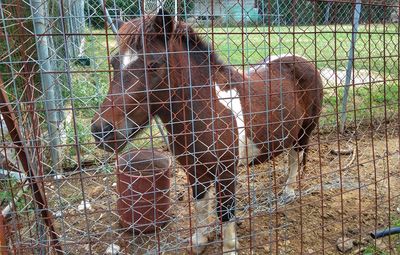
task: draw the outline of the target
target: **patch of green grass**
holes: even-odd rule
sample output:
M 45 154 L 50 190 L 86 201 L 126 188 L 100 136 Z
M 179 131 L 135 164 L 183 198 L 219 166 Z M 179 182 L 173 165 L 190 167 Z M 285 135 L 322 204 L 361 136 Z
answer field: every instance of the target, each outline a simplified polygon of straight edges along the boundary
M 400 227 L 400 218 L 396 218 L 398 219 L 394 219 L 392 223 L 392 225 L 396 227 Z
M 80 153 L 90 153 L 89 149 L 85 147 L 85 144 L 87 144 L 91 142 L 91 136 L 90 127 L 91 126 L 86 123 L 87 121 L 81 122 L 83 121 L 78 121 L 74 124 L 76 124 L 76 131 L 75 133 L 74 126 L 68 126 L 66 130 L 67 132 L 67 144 L 69 144 L 73 145 L 77 143 L 76 139 L 77 139 L 80 145 L 79 147 Z M 69 155 L 74 156 L 77 154 L 77 150 L 75 146 L 71 146 L 69 150 Z M 75 135 L 76 132 L 76 137 Z
M 300 26 L 294 27 L 286 26 L 264 27 L 248 27 L 242 28 L 238 27 L 214 28 L 203 28 L 198 31 L 211 39 L 211 33 L 215 33 L 213 37 L 214 41 L 213 45 L 219 54 L 226 60 L 233 64 L 240 65 L 255 64 L 270 55 L 279 55 L 289 53 L 303 56 L 311 60 L 316 61 L 319 68 L 328 67 L 333 69 L 344 70 L 347 64 L 347 59 L 351 38 L 352 27 L 349 25 L 341 25 L 335 26 L 332 25 L 328 26 Z M 386 73 L 386 76 L 396 77 L 398 73 L 398 54 L 397 43 L 399 39 L 398 28 L 395 24 L 390 24 L 385 26 L 381 25 L 371 24 L 370 26 L 366 25 L 360 25 L 355 48 L 355 69 L 369 69 L 381 74 Z M 385 55 L 385 61 L 382 60 Z
M 378 119 L 384 117 L 385 109 L 389 119 L 396 116 L 398 109 L 398 83 L 386 83 L 388 84 L 379 83 L 371 84 L 371 86 L 365 85 L 361 85 L 351 86 L 349 89 L 349 94 L 347 108 L 347 123 L 351 123 L 355 120 L 374 118 Z M 327 116 L 321 119 L 321 123 L 336 123 L 336 115 L 341 114 L 342 108 L 342 100 L 344 92 L 343 86 L 336 89 L 330 88 L 325 88 L 323 107 L 323 114 Z M 336 106 L 337 103 L 338 109 Z
M 18 183 L 18 181 L 17 180 L 13 178 L 8 178 L 10 179 L 2 180 L 0 182 L 0 191 L 1 189 L 0 196 L 0 205 L 4 205 L 7 204 L 12 201 L 13 196 L 17 195 L 14 193 L 13 192 L 12 188 L 16 186 Z
M 389 254 L 384 251 L 380 249 L 373 245 L 369 245 L 363 252 L 363 255 L 386 255 Z
M 100 168 L 101 172 L 105 173 L 106 174 L 112 174 L 114 171 L 114 167 L 111 165 L 105 165 Z
M 400 234 L 395 234 L 397 235 L 392 235 L 390 236 L 392 245 L 393 245 L 390 251 L 389 252 L 389 247 L 388 245 L 386 249 L 382 247 L 378 247 L 373 244 L 371 244 L 367 246 L 363 253 L 363 255 L 381 255 L 392 254 L 394 251 L 396 254 L 400 252 Z M 391 226 L 394 227 L 400 227 L 400 218 L 394 217 L 393 217 L 391 221 Z M 382 239 L 386 241 L 384 242 L 388 242 L 388 240 L 386 240 L 390 237 L 386 237 Z
M 164 142 L 160 132 L 156 125 L 155 121 L 153 121 L 150 128 L 150 126 L 141 131 L 130 143 L 128 143 L 127 147 L 128 151 L 131 147 L 133 149 L 148 148 L 159 148 L 163 146 Z M 167 134 L 167 130 L 163 127 L 163 131 L 166 135 Z
M 63 162 L 63 166 L 66 167 L 76 164 L 77 160 L 77 156 L 78 150 L 81 157 L 81 160 L 85 160 L 85 157 L 93 155 L 93 151 L 95 150 L 95 146 L 93 140 L 90 128 L 90 119 L 78 117 L 76 117 L 75 127 L 72 122 L 68 125 L 65 126 L 65 134 L 66 136 L 64 153 L 66 153 L 65 158 Z M 79 142 L 79 146 L 75 145 Z M 76 131 L 74 130 L 76 126 Z
M 20 183 L 17 179 L 11 177 L 3 181 L 2 179 L 0 182 L 0 205 L 3 209 L 7 205 L 14 200 L 13 206 L 14 204 L 15 206 L 14 211 L 16 212 L 20 212 L 23 210 L 25 211 L 30 209 L 30 205 L 29 207 L 25 207 L 26 203 L 27 203 L 24 198 L 24 195 L 28 195 L 29 194 L 29 190 L 25 190 L 21 192 L 23 193 L 18 197 L 18 199 L 14 199 L 17 195 L 18 191 L 20 191 L 21 184 Z
M 71 65 L 71 73 L 70 77 L 71 81 L 71 86 L 65 86 L 63 89 L 63 97 L 67 107 L 73 105 L 75 109 L 79 111 L 80 117 L 85 118 L 91 118 L 93 114 L 93 110 L 97 109 L 104 99 L 105 95 L 107 94 L 111 72 L 108 63 L 108 54 L 113 48 L 115 43 L 113 38 L 115 36 L 109 36 L 109 46 L 107 49 L 106 37 L 102 35 L 91 35 L 86 37 L 86 49 L 85 54 L 90 60 L 90 66 L 85 67 L 74 64 Z
M 73 194 L 68 197 L 68 202 L 72 204 L 78 203 L 79 202 L 83 200 L 83 196 L 80 192 L 79 194 Z

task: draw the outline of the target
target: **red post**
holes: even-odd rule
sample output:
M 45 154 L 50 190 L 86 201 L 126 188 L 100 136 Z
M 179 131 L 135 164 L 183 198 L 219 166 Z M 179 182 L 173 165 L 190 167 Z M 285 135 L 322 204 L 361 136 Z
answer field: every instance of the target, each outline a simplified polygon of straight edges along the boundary
M 7 255 L 8 253 L 7 248 L 6 235 L 7 231 L 6 224 L 4 216 L 0 213 L 0 254 L 3 255 Z
M 43 185 L 40 179 L 36 178 L 35 174 L 33 170 L 30 166 L 22 141 L 22 136 L 13 110 L 10 104 L 3 84 L 2 76 L 0 72 L 0 113 L 3 117 L 6 125 L 8 129 L 12 140 L 16 148 L 17 155 L 26 174 L 29 178 L 29 183 L 32 188 L 33 198 L 49 231 L 49 233 L 51 240 L 51 244 L 54 248 L 57 254 L 62 254 L 62 249 L 60 243 L 58 239 L 58 235 L 55 230 L 53 223 L 53 216 L 51 212 L 48 208 L 44 190 Z

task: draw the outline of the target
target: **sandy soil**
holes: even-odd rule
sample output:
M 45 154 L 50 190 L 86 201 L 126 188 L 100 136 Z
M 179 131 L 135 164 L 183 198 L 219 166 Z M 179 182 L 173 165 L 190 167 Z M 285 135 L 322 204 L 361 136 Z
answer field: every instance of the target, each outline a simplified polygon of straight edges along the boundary
M 306 168 L 298 182 L 300 188 L 296 199 L 289 203 L 283 203 L 279 197 L 286 178 L 286 157 L 282 156 L 269 163 L 247 168 L 243 167 L 238 178 L 239 186 L 237 192 L 238 204 L 237 217 L 238 233 L 240 244 L 240 254 L 324 254 L 338 254 L 337 241 L 341 236 L 352 239 L 353 246 L 350 253 L 358 254 L 370 246 L 377 246 L 381 249 L 396 254 L 396 247 L 400 241 L 395 237 L 375 243 L 368 235 L 372 230 L 387 227 L 391 221 L 400 221 L 400 213 L 395 210 L 400 206 L 399 139 L 395 122 L 393 127 L 386 129 L 391 131 L 386 133 L 384 125 L 379 126 L 373 133 L 367 129 L 361 132 L 338 136 L 336 132 L 321 133 L 313 137 Z M 50 206 L 56 215 L 56 228 L 61 236 L 63 247 L 69 254 L 104 254 L 110 244 L 119 245 L 121 254 L 180 254 L 185 253 L 191 231 L 193 208 L 189 209 L 193 202 L 189 199 L 190 195 L 184 171 L 178 168 L 173 170 L 170 194 L 171 201 L 170 220 L 166 226 L 153 234 L 135 234 L 119 225 L 116 207 L 115 174 L 105 171 L 106 167 L 86 168 L 81 174 L 71 175 L 60 180 L 46 180 L 46 191 Z M 221 238 L 218 229 L 220 225 L 217 220 L 209 227 L 210 235 L 210 244 L 206 249 L 205 254 L 220 254 L 222 250 Z M 355 153 L 348 155 L 335 155 L 331 150 L 338 150 L 338 145 L 342 149 L 352 148 Z M 90 207 L 86 211 L 79 208 L 84 199 Z

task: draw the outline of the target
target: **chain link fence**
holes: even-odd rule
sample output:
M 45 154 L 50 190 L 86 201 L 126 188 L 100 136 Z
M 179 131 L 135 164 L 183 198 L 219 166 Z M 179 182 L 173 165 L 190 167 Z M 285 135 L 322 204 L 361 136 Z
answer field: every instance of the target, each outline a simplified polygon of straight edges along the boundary
M 169 58 L 180 56 L 186 69 L 189 65 L 193 48 L 196 62 L 205 55 L 217 56 L 223 67 L 229 67 L 228 84 L 234 86 L 236 70 L 245 79 L 281 56 L 300 56 L 316 66 L 323 84 L 323 101 L 319 121 L 310 138 L 305 168 L 297 175 L 294 199 L 288 199 L 283 196 L 290 168 L 287 148 L 280 148 L 282 154 L 264 161 L 234 167 L 236 210 L 234 220 L 237 236 L 235 250 L 238 254 L 336 254 L 350 251 L 356 254 L 396 254 L 400 248 L 399 234 L 373 239 L 370 234 L 382 229 L 396 230 L 400 227 L 399 124 L 399 19 L 400 7 L 398 1 L 357 0 L 295 1 L 258 0 L 193 1 L 46 0 L 13 1 L 1 0 L 0 5 L 0 109 L 1 113 L 0 182 L 0 254 L 168 254 L 195 253 L 193 234 L 200 230 L 208 239 L 204 254 L 219 254 L 223 253 L 225 227 L 215 209 L 208 211 L 209 224 L 198 219 L 201 211 L 194 196 L 193 176 L 186 169 L 201 164 L 201 159 L 183 164 L 178 157 L 197 153 L 195 146 L 203 146 L 199 135 L 192 130 L 193 141 L 178 155 L 179 145 L 172 145 L 183 131 L 178 126 L 225 119 L 221 116 L 203 115 L 201 109 L 189 107 L 196 116 L 180 123 L 172 113 L 170 119 L 147 112 L 148 123 L 140 125 L 141 131 L 133 136 L 129 107 L 133 104 L 149 109 L 158 105 L 149 102 L 122 103 L 123 113 L 112 113 L 113 119 L 122 114 L 124 120 L 106 120 L 109 125 L 124 125 L 118 139 L 125 153 L 112 146 L 105 150 L 94 137 L 93 124 L 119 105 L 109 98 L 137 99 L 135 95 L 112 91 L 121 70 L 136 60 L 142 64 L 142 68 L 127 69 L 131 80 L 150 68 L 166 71 L 164 83 L 169 85 L 169 96 L 162 99 L 172 108 L 180 94 L 172 88 L 178 68 L 167 61 L 166 66 L 149 66 L 158 54 L 143 53 L 127 55 L 121 54 L 125 37 L 138 35 L 137 43 L 143 47 L 129 49 L 137 53 L 144 49 L 145 28 L 161 8 L 170 13 L 174 23 L 172 36 L 185 26 L 187 51 L 169 51 Z M 192 100 L 182 100 L 189 105 L 196 102 L 197 86 L 206 86 L 209 91 L 203 101 L 221 105 L 233 113 L 236 122 L 222 121 L 234 136 L 240 121 L 233 102 L 244 96 L 255 105 L 268 105 L 268 98 L 250 97 L 252 87 L 242 95 L 227 94 L 211 81 L 217 78 L 210 72 L 201 85 L 195 76 L 199 73 L 189 70 L 192 76 L 185 81 Z M 121 180 L 124 171 L 139 166 L 130 166 L 132 160 L 126 152 L 149 152 L 132 157 L 148 163 L 139 177 L 149 177 L 138 185 Z M 267 88 L 272 83 L 291 79 L 284 76 L 286 66 L 281 64 L 277 71 L 260 77 Z M 248 116 L 267 115 L 275 109 L 249 110 Z M 203 128 L 217 137 L 223 130 L 210 124 Z M 285 108 L 284 86 L 276 96 L 281 102 L 278 109 Z M 157 37 L 149 47 L 164 47 L 164 53 L 170 49 L 167 41 L 158 45 Z M 254 139 L 257 135 L 256 127 L 245 123 Z M 162 196 L 157 199 L 155 185 L 160 182 Z M 153 80 L 148 80 L 142 90 L 152 97 L 148 88 Z M 212 69 L 212 59 L 198 65 Z M 309 73 L 301 73 L 296 83 L 301 83 Z M 143 27 L 139 34 L 126 26 Z M 283 116 L 278 120 L 283 127 L 289 121 Z M 249 148 L 246 141 L 246 159 L 252 152 Z M 122 76 L 120 84 L 132 85 Z M 240 146 L 230 146 L 232 150 L 241 150 Z M 169 173 L 161 172 L 161 168 L 169 168 Z M 123 214 L 133 222 L 124 222 Z M 106 132 L 116 133 L 116 126 Z M 219 185 L 215 175 L 212 184 Z M 128 198 L 123 207 L 121 198 Z M 214 208 L 219 201 L 211 200 Z M 116 35 L 112 27 L 120 30 Z

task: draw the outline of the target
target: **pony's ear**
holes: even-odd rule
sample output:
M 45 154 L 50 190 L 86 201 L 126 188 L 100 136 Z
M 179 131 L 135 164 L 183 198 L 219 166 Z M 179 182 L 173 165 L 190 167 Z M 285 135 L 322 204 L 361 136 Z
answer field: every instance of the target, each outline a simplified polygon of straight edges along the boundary
M 112 22 L 113 24 L 116 28 L 118 30 L 126 23 L 120 19 L 114 19 Z
M 160 8 L 158 12 L 154 18 L 153 27 L 154 31 L 159 34 L 165 34 L 165 36 L 166 36 L 168 40 L 173 31 L 174 27 L 174 22 L 173 18 L 165 9 L 161 8 Z

